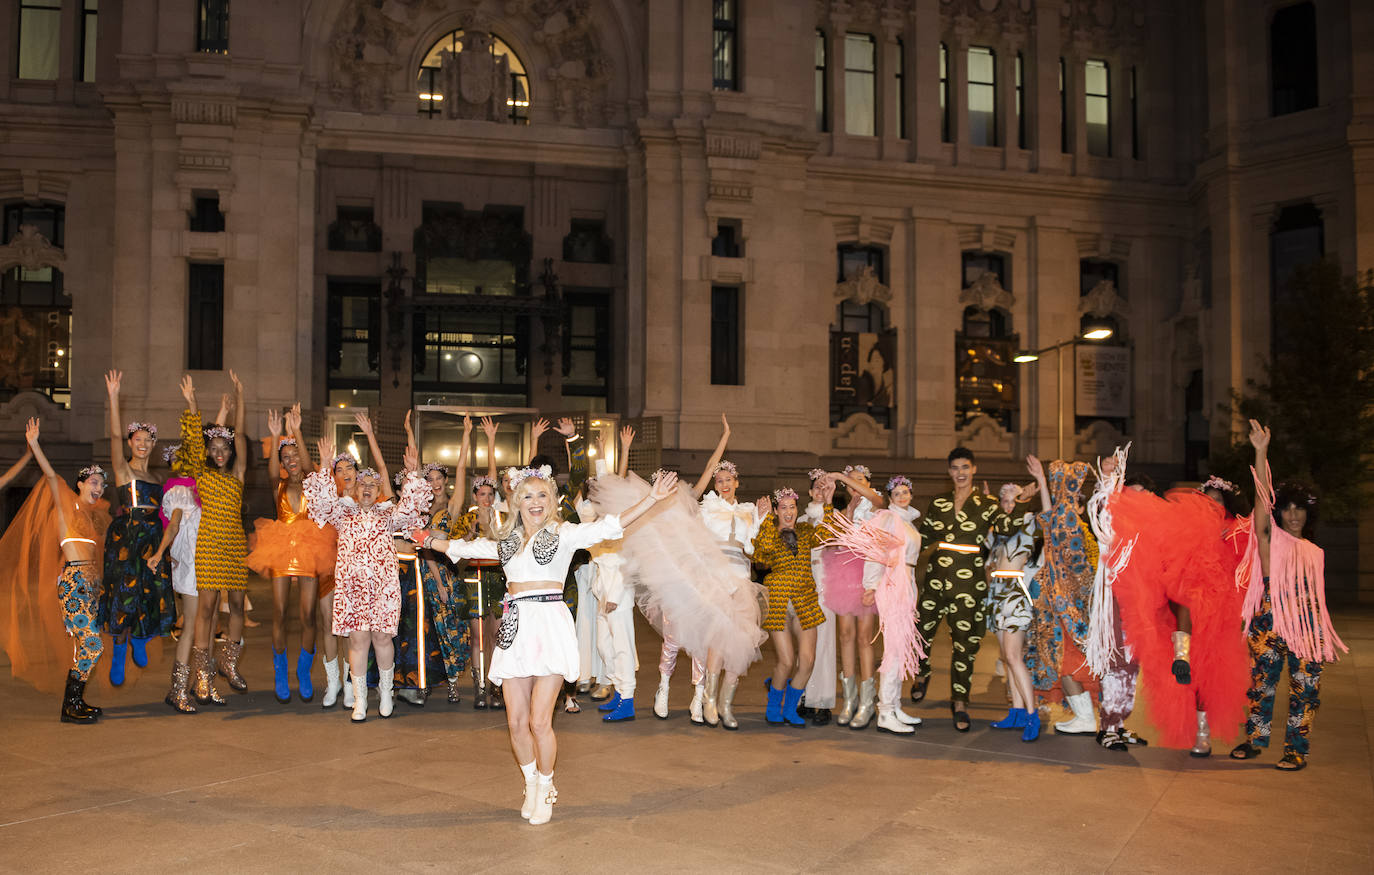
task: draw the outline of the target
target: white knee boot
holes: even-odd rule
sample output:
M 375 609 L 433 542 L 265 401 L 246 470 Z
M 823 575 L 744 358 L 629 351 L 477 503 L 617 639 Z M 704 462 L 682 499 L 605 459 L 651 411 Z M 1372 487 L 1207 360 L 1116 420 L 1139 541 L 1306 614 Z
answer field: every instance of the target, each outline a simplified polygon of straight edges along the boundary
M 352 692 L 353 706 L 351 718 L 353 722 L 362 722 L 366 720 L 367 700 L 367 694 L 366 679 L 355 676 L 351 677 L 350 688 Z
M 393 712 L 394 702 L 393 694 L 394 674 L 395 668 L 393 663 L 393 668 L 385 669 L 379 669 L 379 715 L 384 718 L 389 718 Z
M 1055 731 L 1062 734 L 1079 735 L 1095 735 L 1097 731 L 1096 715 L 1092 707 L 1091 695 L 1086 691 L 1076 695 L 1066 696 L 1065 700 L 1075 716 L 1070 720 L 1055 723 Z

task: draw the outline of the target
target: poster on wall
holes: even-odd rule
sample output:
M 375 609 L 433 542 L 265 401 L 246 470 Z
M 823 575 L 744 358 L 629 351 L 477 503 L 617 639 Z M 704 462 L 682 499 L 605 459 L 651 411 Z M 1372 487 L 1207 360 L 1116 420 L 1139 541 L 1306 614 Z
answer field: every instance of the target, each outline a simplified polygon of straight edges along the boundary
M 831 387 L 830 391 L 831 427 L 835 426 L 855 412 L 867 413 L 883 426 L 890 426 L 896 403 L 895 369 L 896 359 L 896 331 L 877 333 L 831 332 Z
M 1099 418 L 1128 418 L 1131 412 L 1131 360 L 1129 347 L 1092 344 L 1075 346 L 1075 412 L 1077 416 Z

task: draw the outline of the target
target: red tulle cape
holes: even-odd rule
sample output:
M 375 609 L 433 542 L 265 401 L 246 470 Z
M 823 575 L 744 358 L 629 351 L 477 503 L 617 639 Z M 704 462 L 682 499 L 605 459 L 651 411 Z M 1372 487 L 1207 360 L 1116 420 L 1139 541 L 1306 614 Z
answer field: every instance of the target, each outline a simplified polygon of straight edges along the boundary
M 1107 503 L 1116 537 L 1112 553 L 1133 542 L 1130 560 L 1115 581 L 1114 592 L 1121 614 L 1124 643 L 1136 653 L 1149 705 L 1148 714 L 1163 747 L 1190 748 L 1195 740 L 1198 709 L 1207 711 L 1211 732 L 1223 740 L 1237 738 L 1248 709 L 1249 661 L 1241 619 L 1243 592 L 1237 589 L 1234 572 L 1240 558 L 1233 543 L 1223 538 L 1230 524 L 1219 505 L 1194 490 L 1178 490 L 1165 498 L 1130 489 L 1115 494 Z M 1179 685 L 1172 672 L 1173 654 L 1172 635 L 1178 625 L 1170 603 L 1188 607 L 1191 618 L 1191 684 Z

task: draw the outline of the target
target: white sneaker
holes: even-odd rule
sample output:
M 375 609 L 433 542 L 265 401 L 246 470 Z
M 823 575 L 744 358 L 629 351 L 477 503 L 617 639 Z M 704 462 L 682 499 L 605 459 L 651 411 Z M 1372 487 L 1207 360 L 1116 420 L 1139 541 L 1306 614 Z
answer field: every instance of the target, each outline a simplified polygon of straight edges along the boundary
M 553 807 L 557 800 L 557 791 L 552 781 L 546 782 L 542 780 L 538 780 L 536 788 L 534 805 L 529 820 L 530 825 L 541 825 L 550 821 L 552 815 Z
M 669 716 L 668 711 L 668 704 L 670 676 L 665 674 L 661 674 L 660 679 L 660 683 L 656 691 L 654 700 L 653 709 L 654 715 L 660 719 L 665 719 Z
M 705 725 L 704 711 L 705 697 L 705 689 L 704 684 L 699 684 L 694 687 L 694 695 L 690 705 L 689 711 L 691 722 L 700 725 Z
M 525 790 L 524 801 L 520 811 L 521 817 L 526 820 L 530 820 L 536 806 L 537 794 L 537 777 L 533 776 L 525 780 Z
M 342 687 L 337 661 L 328 661 L 324 662 L 327 679 L 326 689 L 321 702 L 322 707 L 329 708 L 335 705 Z
M 379 669 L 379 715 L 384 718 L 388 718 L 392 715 L 394 706 L 393 688 L 394 678 L 394 664 L 392 669 Z
M 353 722 L 362 722 L 366 721 L 367 699 L 366 679 L 353 676 L 351 680 L 353 707 L 351 718 Z
M 877 731 L 895 734 L 914 734 L 914 726 L 901 722 L 893 711 L 885 710 L 879 710 L 877 716 Z

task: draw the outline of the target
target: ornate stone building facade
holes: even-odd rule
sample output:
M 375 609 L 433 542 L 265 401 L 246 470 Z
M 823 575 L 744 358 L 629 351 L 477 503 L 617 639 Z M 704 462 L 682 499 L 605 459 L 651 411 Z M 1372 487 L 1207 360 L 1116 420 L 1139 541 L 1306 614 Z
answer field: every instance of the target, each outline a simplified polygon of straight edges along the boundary
M 819 457 L 937 475 L 947 448 L 964 442 L 1004 472 L 1024 453 L 1089 455 L 1131 438 L 1134 458 L 1180 479 L 1205 472 L 1207 442 L 1232 427 L 1216 407 L 1258 370 L 1271 344 L 1271 304 L 1294 264 L 1327 253 L 1349 270 L 1374 268 L 1374 9 L 1348 0 L 1160 0 L 367 0 L 23 0 L 0 24 L 0 202 L 5 208 L 1 318 L 19 340 L 0 361 L 0 422 L 15 447 L 22 417 L 39 412 L 73 457 L 103 447 L 104 368 L 124 369 L 126 408 L 170 425 L 179 404 L 175 377 L 188 369 L 213 393 L 233 367 L 249 386 L 254 414 L 300 399 L 316 411 L 361 406 L 394 418 L 415 403 L 455 409 L 538 409 L 659 418 L 664 452 L 689 465 L 716 441 L 722 411 L 734 427 L 732 447 L 760 477 L 798 474 Z M 1102 345 L 1064 343 L 1103 325 L 1115 333 Z M 1037 363 L 1014 363 L 1020 349 L 1043 351 Z

